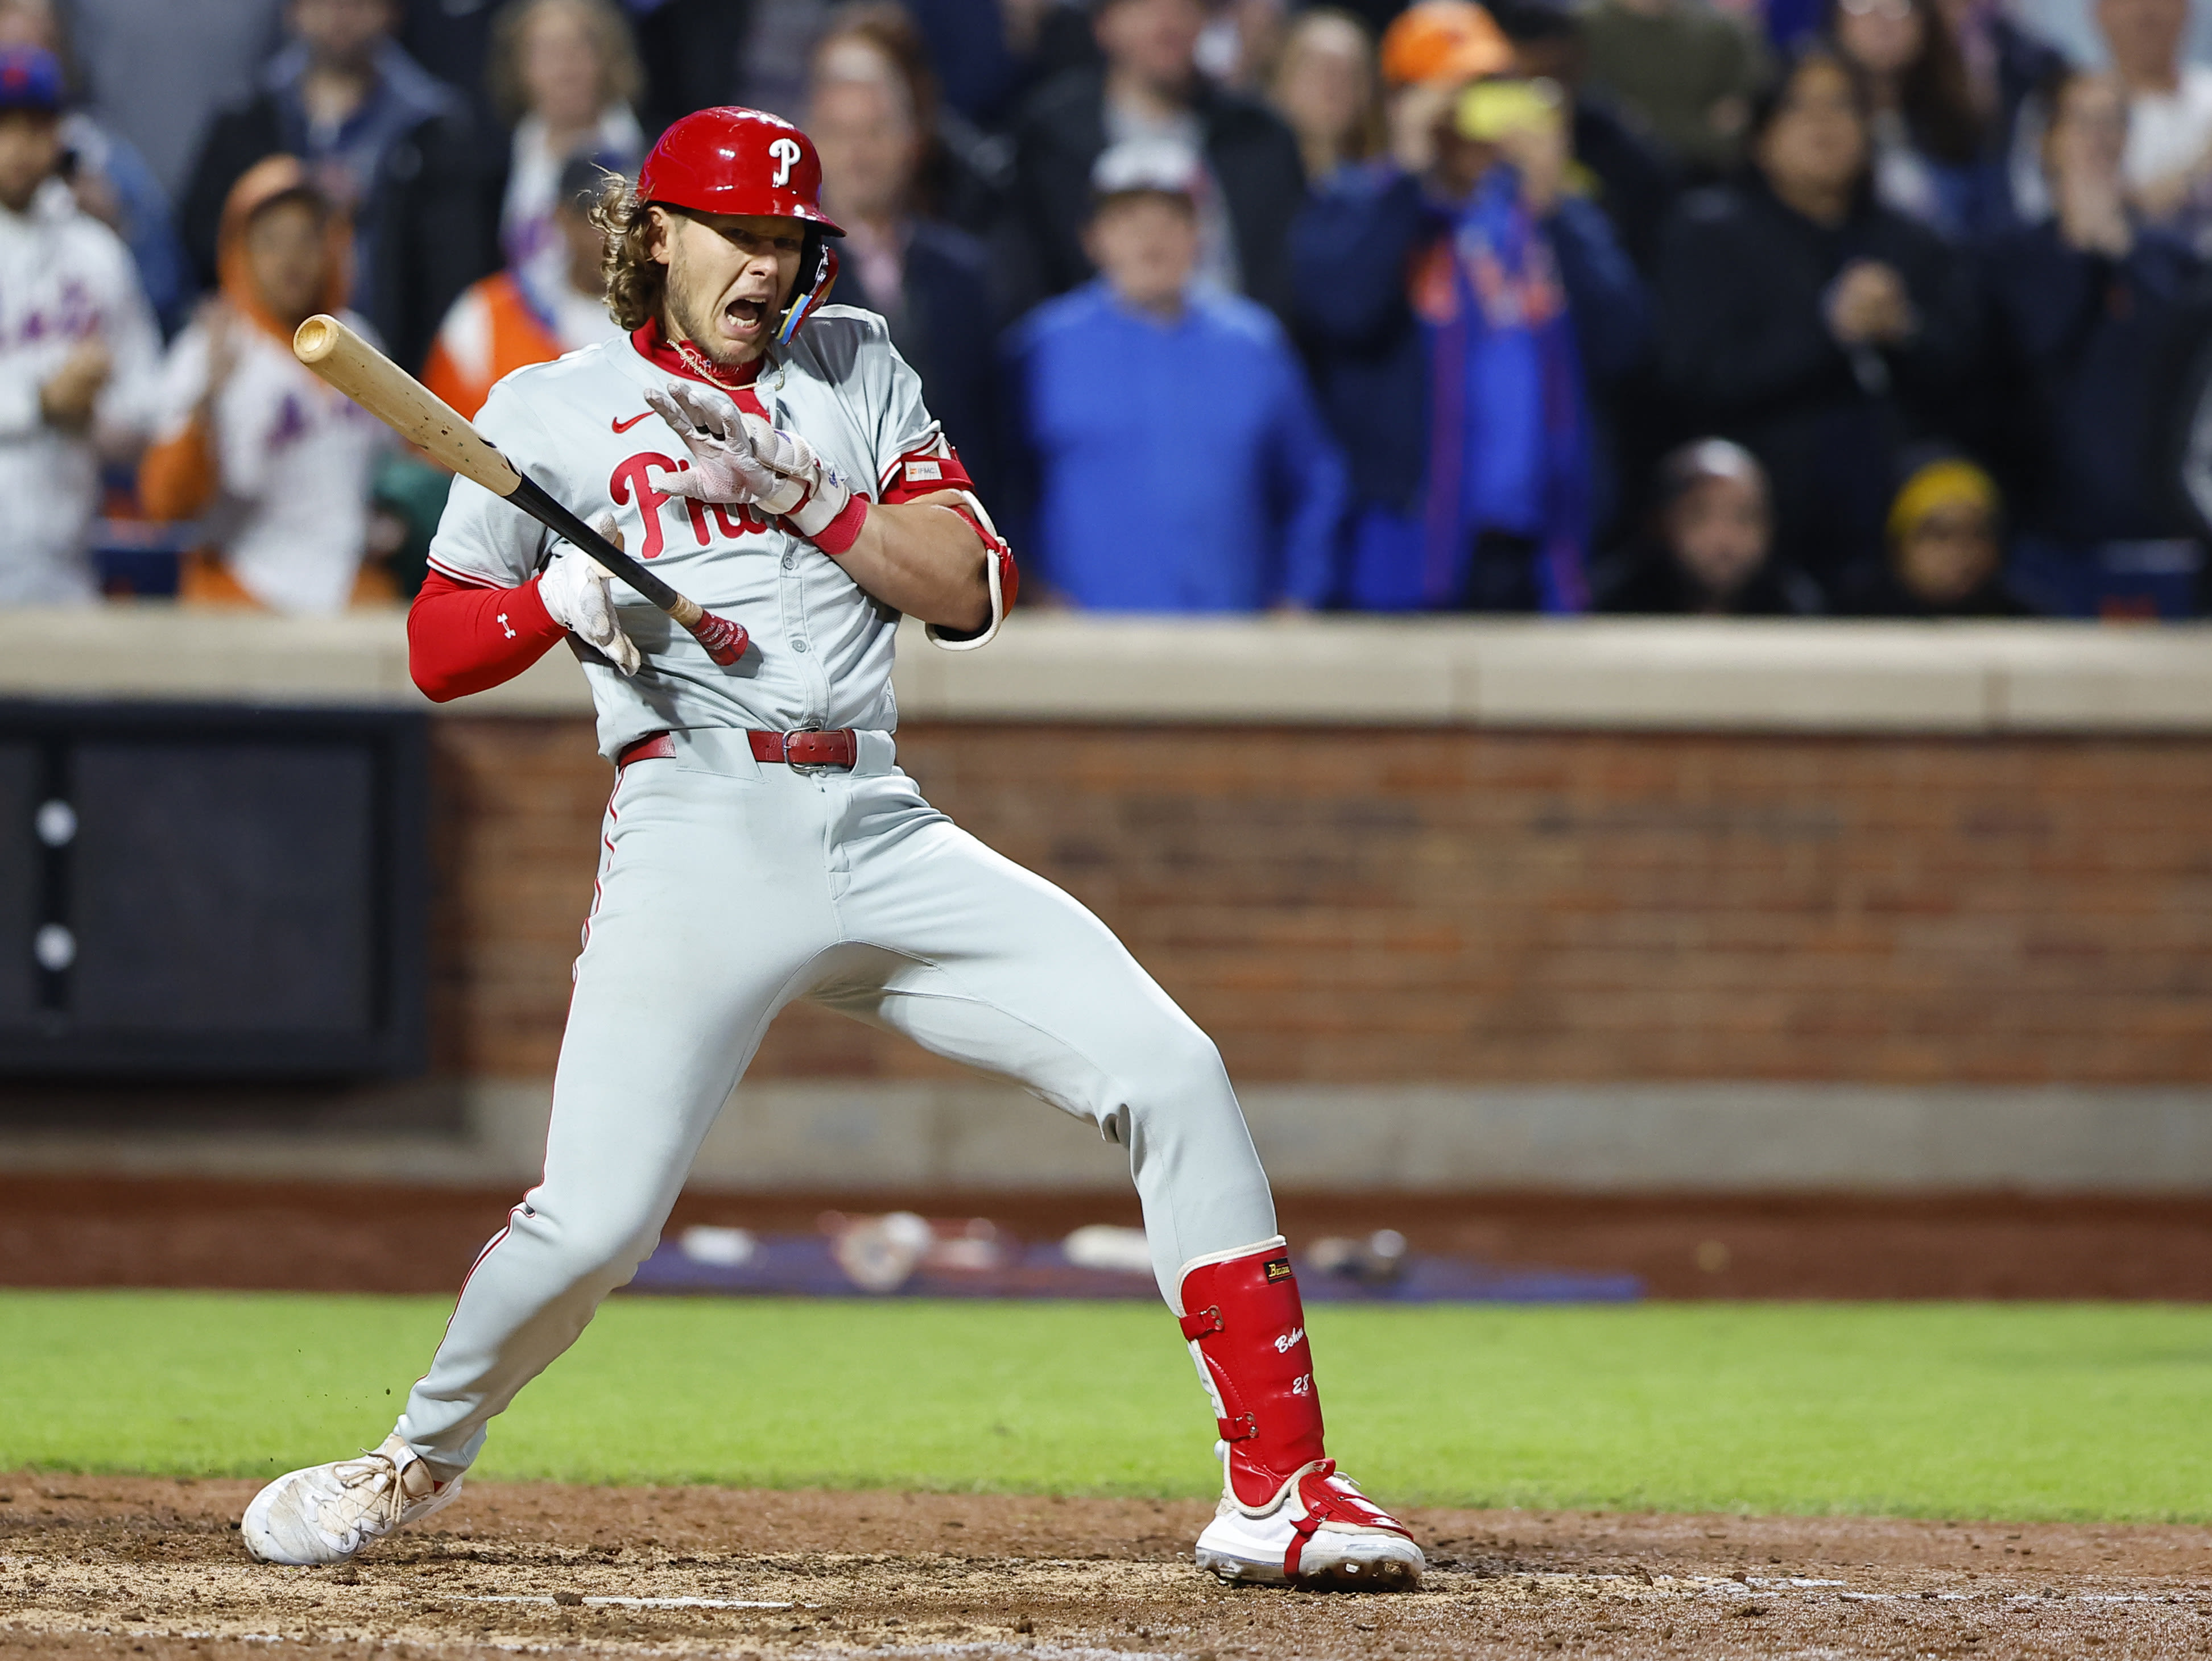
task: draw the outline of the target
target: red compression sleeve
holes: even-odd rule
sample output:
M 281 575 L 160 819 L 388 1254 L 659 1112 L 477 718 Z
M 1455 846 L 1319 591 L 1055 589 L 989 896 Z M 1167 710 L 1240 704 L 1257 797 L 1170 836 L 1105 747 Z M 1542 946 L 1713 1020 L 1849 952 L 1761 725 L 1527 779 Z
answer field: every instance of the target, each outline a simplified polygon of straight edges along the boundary
M 496 686 L 520 674 L 562 639 L 566 631 L 548 612 L 539 595 L 537 578 L 517 588 L 476 586 L 460 583 L 434 569 L 428 573 L 410 609 L 408 620 L 410 674 L 416 686 L 431 700 L 441 703 Z

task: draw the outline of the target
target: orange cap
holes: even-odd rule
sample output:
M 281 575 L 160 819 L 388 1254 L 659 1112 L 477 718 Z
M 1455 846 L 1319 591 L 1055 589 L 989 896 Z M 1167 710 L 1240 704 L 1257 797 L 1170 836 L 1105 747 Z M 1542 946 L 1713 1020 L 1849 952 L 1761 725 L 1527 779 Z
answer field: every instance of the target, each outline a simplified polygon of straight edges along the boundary
M 1512 46 L 1487 10 L 1472 0 L 1418 0 L 1391 23 L 1380 45 L 1380 66 L 1384 80 L 1393 85 L 1464 81 L 1509 72 L 1516 64 Z

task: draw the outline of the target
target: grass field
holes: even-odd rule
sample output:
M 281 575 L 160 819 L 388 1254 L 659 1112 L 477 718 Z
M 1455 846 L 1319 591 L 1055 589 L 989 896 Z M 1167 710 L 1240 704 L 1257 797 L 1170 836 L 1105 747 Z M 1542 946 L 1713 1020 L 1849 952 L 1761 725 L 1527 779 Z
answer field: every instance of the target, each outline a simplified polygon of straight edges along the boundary
M 1984 1518 L 2193 1520 L 2212 1518 L 2212 1310 L 2197 1306 L 1907 1305 L 1650 1305 L 1609 1307 L 1318 1309 L 1310 1320 L 1334 1453 L 1370 1488 L 1400 1503 Z M 1146 1306 L 625 1300 L 611 1302 L 576 1348 L 499 1422 L 480 1470 L 487 1476 L 577 1480 L 1196 1495 L 1212 1487 L 1206 1414 L 1188 1357 L 1160 1311 Z M 446 1300 L 213 1294 L 0 1292 L 0 1467 L 252 1476 L 378 1441 L 440 1334 Z

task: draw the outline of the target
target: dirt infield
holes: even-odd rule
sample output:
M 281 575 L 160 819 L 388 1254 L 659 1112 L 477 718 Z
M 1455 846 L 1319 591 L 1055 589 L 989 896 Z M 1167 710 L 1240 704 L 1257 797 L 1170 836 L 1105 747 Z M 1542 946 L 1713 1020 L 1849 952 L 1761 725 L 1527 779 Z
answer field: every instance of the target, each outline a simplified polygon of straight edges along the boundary
M 1389 1226 L 1402 1230 L 1419 1249 L 1465 1252 L 1494 1264 L 1632 1272 L 1661 1298 L 2051 1298 L 2212 1299 L 2212 1199 L 2153 1197 L 1753 1195 L 1290 1194 L 1279 1197 L 1283 1226 L 1294 1242 Z M 190 1287 L 449 1294 L 519 1195 L 512 1191 L 359 1188 L 257 1182 L 0 1176 L 0 1285 Z M 683 1196 L 670 1227 L 708 1222 L 770 1229 L 811 1229 L 819 1211 L 915 1209 L 939 1216 L 989 1215 L 1023 1239 L 1056 1239 L 1084 1222 L 1137 1222 L 1133 1195 L 1001 1191 Z
M 234 1661 L 277 1652 L 310 1661 L 452 1661 L 519 1651 L 575 1657 L 717 1656 L 737 1661 L 842 1655 L 1185 1658 L 1540 1656 L 1973 1657 L 2197 1656 L 2212 1647 L 2212 1530 L 1434 1511 L 1410 1514 L 1434 1565 L 1424 1591 L 1401 1597 L 1318 1596 L 1219 1585 L 1191 1568 L 1186 1553 L 1204 1512 L 1197 1504 L 911 1494 L 621 1489 L 485 1484 L 422 1531 L 398 1537 L 343 1570 L 276 1570 L 248 1562 L 232 1525 L 251 1484 L 21 1475 L 0 1477 L 0 1661 L 19 1657 Z

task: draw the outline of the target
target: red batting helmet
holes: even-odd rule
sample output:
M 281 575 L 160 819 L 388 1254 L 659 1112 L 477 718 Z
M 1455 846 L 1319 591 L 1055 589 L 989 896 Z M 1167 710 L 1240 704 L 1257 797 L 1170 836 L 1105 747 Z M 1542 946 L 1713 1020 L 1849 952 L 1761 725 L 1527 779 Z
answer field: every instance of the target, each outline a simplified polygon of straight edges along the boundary
M 778 216 L 801 220 L 835 237 L 844 233 L 818 205 L 823 169 L 813 144 L 796 125 L 772 114 L 733 106 L 700 110 L 677 121 L 665 131 L 643 163 L 635 188 L 638 199 L 703 213 Z
M 774 114 L 738 106 L 720 106 L 696 112 L 678 120 L 664 132 L 641 167 L 635 191 L 637 200 L 702 213 L 787 217 L 803 221 L 809 230 L 801 269 L 776 330 L 779 343 L 787 343 L 807 317 L 826 302 L 837 275 L 838 258 L 826 239 L 845 234 L 818 205 L 823 171 L 814 145 L 796 125 Z

